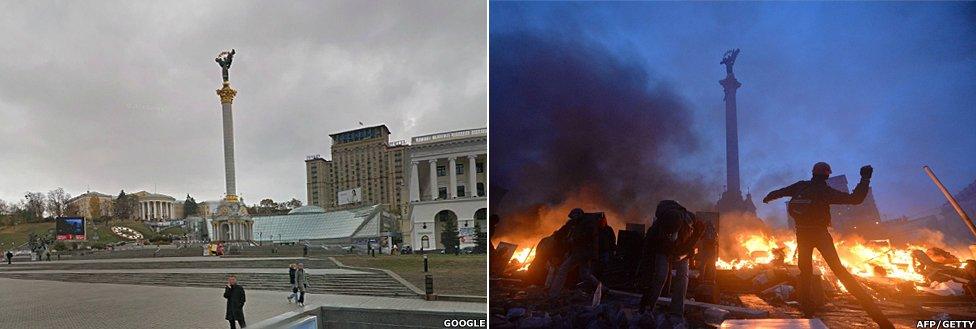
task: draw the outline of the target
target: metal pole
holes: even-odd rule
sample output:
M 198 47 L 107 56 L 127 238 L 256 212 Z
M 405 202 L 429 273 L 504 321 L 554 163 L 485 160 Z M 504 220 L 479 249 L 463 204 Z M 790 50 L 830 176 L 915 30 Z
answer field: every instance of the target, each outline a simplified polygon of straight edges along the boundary
M 427 273 L 429 268 L 428 267 L 428 257 L 425 253 L 423 256 L 424 266 L 424 272 Z
M 937 186 L 948 200 L 960 217 L 961 219 L 967 226 L 975 238 L 976 236 L 976 227 L 970 218 L 956 200 L 935 175 L 933 171 L 927 166 L 923 166 L 924 170 Z

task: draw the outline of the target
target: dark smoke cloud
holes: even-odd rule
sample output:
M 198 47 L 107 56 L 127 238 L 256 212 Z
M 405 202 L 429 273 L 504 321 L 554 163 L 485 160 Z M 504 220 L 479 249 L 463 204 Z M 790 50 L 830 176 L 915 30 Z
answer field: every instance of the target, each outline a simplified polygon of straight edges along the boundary
M 699 138 L 692 132 L 690 111 L 683 100 L 649 72 L 633 57 L 609 51 L 597 42 L 561 37 L 564 33 L 513 32 L 492 35 L 490 51 L 490 152 L 493 183 L 508 190 L 497 212 L 504 218 L 496 233 L 504 234 L 531 228 L 504 222 L 508 215 L 533 211 L 537 205 L 557 205 L 571 198 L 582 197 L 607 208 L 585 211 L 604 210 L 620 215 L 620 220 L 649 222 L 657 202 L 663 199 L 674 199 L 696 210 L 707 209 L 711 206 L 700 177 L 677 173 L 696 171 L 677 167 L 677 160 L 698 150 Z

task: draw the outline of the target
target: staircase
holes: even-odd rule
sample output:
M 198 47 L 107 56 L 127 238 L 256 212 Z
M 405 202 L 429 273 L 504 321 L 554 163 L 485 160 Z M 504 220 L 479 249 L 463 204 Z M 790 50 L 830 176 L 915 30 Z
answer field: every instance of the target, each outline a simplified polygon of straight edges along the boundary
M 220 289 L 226 284 L 228 274 L 220 273 L 73 273 L 47 273 L 43 274 L 27 273 L 0 273 L 0 277 L 16 279 L 98 283 L 173 286 L 188 287 L 202 287 Z M 309 283 L 308 293 L 317 294 L 335 294 L 415 298 L 419 296 L 385 273 L 377 272 L 362 274 L 342 274 L 308 275 Z M 283 273 L 244 273 L 236 274 L 239 283 L 247 289 L 279 291 L 284 293 L 292 291 L 288 274 L 285 270 Z

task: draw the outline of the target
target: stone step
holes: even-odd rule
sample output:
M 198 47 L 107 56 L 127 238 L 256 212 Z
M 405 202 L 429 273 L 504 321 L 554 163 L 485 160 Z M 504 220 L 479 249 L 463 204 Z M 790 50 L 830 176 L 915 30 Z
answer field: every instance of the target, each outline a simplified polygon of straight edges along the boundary
M 123 273 L 107 275 L 100 273 L 50 273 L 42 275 L 27 273 L 0 273 L 0 277 L 23 279 L 75 282 L 108 283 L 150 285 L 203 287 L 222 287 L 226 281 L 226 274 L 218 273 Z M 359 295 L 404 297 L 416 297 L 415 293 L 392 278 L 383 274 L 371 274 L 365 275 L 309 275 L 310 284 L 309 293 L 321 293 Z M 291 285 L 287 280 L 287 274 L 249 273 L 242 273 L 237 275 L 241 283 L 249 289 L 280 291 L 286 292 L 291 290 Z

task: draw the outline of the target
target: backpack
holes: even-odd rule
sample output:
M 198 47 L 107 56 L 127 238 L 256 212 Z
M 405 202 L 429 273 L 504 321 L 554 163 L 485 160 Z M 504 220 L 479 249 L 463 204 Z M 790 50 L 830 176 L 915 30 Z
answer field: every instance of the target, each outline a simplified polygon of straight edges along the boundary
M 814 196 L 813 184 L 811 183 L 806 186 L 798 193 L 791 198 L 787 206 L 787 211 L 790 217 L 794 219 L 796 226 L 813 226 L 818 220 L 813 209 L 815 201 Z

